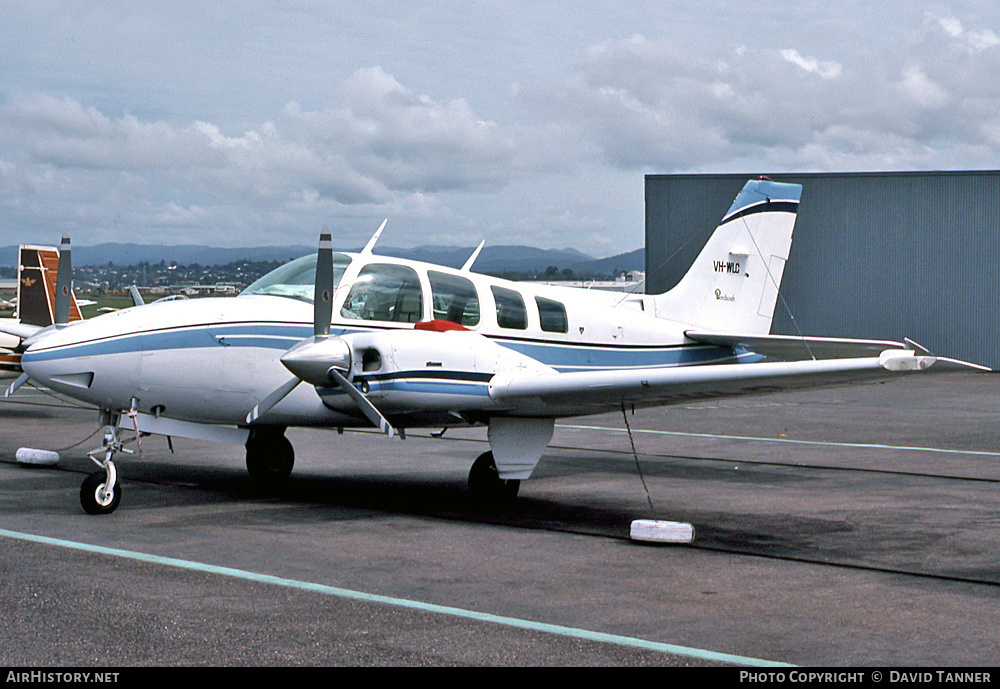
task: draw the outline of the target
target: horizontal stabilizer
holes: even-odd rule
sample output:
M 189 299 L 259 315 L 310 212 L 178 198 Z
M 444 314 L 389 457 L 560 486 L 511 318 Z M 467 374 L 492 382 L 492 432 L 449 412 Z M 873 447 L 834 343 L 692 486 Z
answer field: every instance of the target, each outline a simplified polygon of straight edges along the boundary
M 810 359 L 835 359 L 869 357 L 877 357 L 887 349 L 907 350 L 912 348 L 895 341 L 840 338 L 812 337 L 734 333 L 701 332 L 693 331 L 685 331 L 685 336 L 696 342 L 738 349 L 757 354 L 772 360 L 785 361 L 796 361 Z
M 887 350 L 899 350 L 912 352 L 919 357 L 933 357 L 935 362 L 952 369 L 957 367 L 985 371 L 992 369 L 975 363 L 942 357 L 934 357 L 931 352 L 908 338 L 904 338 L 903 342 L 846 338 L 818 337 L 703 332 L 685 331 L 685 336 L 698 343 L 734 348 L 759 355 L 771 361 L 798 361 L 812 359 L 821 360 L 872 357 L 877 357 Z

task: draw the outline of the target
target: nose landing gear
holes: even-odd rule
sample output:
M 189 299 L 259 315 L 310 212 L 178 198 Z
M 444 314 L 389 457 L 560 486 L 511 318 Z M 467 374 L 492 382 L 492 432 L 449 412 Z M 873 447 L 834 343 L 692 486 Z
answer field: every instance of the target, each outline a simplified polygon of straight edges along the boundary
M 87 476 L 81 487 L 80 494 L 81 505 L 86 513 L 93 515 L 108 514 L 114 511 L 120 502 L 122 494 L 121 484 L 116 481 L 116 473 L 113 462 L 108 459 L 106 472 L 95 472 Z
M 92 515 L 109 514 L 117 508 L 122 496 L 122 488 L 117 479 L 117 472 L 113 459 L 114 453 L 119 451 L 129 453 L 133 452 L 123 447 L 122 441 L 118 438 L 116 425 L 109 423 L 105 428 L 104 442 L 101 448 L 92 451 L 87 454 L 103 471 L 98 471 L 88 475 L 81 486 L 80 499 L 84 511 Z M 102 451 L 104 455 L 103 460 L 97 457 Z
M 101 420 L 104 425 L 104 436 L 102 447 L 88 452 L 88 456 L 101 470 L 88 475 L 81 485 L 80 496 L 81 505 L 86 513 L 93 515 L 111 514 L 118 506 L 122 496 L 122 487 L 118 480 L 116 467 L 113 458 L 116 452 L 135 453 L 124 446 L 124 441 L 118 437 L 118 424 L 121 414 L 107 410 L 101 410 Z M 135 402 L 129 414 L 135 415 Z

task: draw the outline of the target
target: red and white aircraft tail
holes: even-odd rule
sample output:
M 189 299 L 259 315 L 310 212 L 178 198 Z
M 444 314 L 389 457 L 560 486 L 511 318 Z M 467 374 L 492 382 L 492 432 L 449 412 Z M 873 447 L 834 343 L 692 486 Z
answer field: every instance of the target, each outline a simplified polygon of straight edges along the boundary
M 58 278 L 60 249 L 48 246 L 21 245 L 19 249 L 16 302 L 13 320 L 23 327 L 18 334 L 0 333 L 0 378 L 15 377 L 21 373 L 20 358 L 21 343 L 29 334 L 59 322 L 56 310 L 56 296 L 60 282 Z M 69 296 L 68 309 L 62 322 L 83 320 L 80 308 L 72 291 L 70 279 L 67 275 L 64 281 Z M 64 241 L 64 250 L 69 251 L 69 243 Z
M 17 302 L 16 316 L 21 323 L 45 327 L 56 323 L 56 303 L 57 281 L 60 251 L 55 247 L 20 245 L 19 250 Z M 70 289 L 69 311 L 67 321 L 81 320 L 82 316 L 75 297 Z

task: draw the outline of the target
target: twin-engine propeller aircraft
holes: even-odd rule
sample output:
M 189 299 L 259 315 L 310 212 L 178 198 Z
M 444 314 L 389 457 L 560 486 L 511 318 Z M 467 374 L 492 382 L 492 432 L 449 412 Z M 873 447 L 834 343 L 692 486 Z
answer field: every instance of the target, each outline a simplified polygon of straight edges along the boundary
M 387 435 L 404 435 L 405 428 L 486 425 L 491 450 L 473 462 L 468 489 L 487 498 L 514 497 L 520 481 L 529 478 L 552 436 L 556 418 L 854 380 L 929 367 L 936 359 L 910 343 L 768 335 L 802 188 L 761 178 L 747 183 L 684 278 L 674 289 L 659 295 L 632 295 L 510 282 L 470 272 L 478 249 L 460 270 L 372 254 L 385 222 L 359 254 L 334 253 L 329 233 L 322 234 L 317 255 L 300 258 L 262 277 L 237 297 L 161 302 L 138 306 L 66 326 L 65 321 L 30 334 L 22 360 L 23 374 L 7 393 L 28 380 L 99 407 L 105 430 L 104 446 L 90 455 L 101 468 L 85 480 L 80 500 L 88 513 L 113 512 L 122 496 L 113 458 L 123 447 L 124 430 L 244 443 L 249 474 L 260 481 L 283 481 L 291 472 L 295 453 L 284 433 L 288 426 L 357 427 L 374 425 Z

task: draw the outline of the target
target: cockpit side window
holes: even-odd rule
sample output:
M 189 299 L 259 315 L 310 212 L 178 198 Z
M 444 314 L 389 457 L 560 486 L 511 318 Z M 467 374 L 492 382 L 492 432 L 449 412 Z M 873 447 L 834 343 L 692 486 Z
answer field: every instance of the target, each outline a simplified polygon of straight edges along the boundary
M 478 325 L 480 318 L 479 300 L 474 284 L 466 278 L 430 270 L 428 274 L 432 294 L 433 318 L 452 322 L 465 326 L 473 326 Z
M 350 319 L 356 319 L 414 323 L 421 320 L 423 304 L 422 290 L 417 273 L 409 267 L 389 264 L 369 264 L 359 272 L 341 309 L 341 316 Z
M 285 264 L 268 273 L 247 287 L 241 294 L 246 295 L 268 295 L 289 297 L 310 303 L 314 300 L 317 255 L 313 253 Z M 344 273 L 351 261 L 348 255 L 334 254 L 333 262 L 334 270 L 333 290 L 335 291 Z
M 568 320 L 565 306 L 559 302 L 541 297 L 536 297 L 535 299 L 539 312 L 541 330 L 549 332 L 564 333 L 568 332 Z
M 498 325 L 503 328 L 523 330 L 527 328 L 527 313 L 523 299 L 518 292 L 503 287 L 491 286 L 491 290 L 495 299 L 497 321 Z

